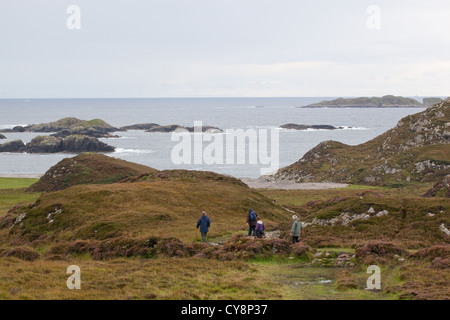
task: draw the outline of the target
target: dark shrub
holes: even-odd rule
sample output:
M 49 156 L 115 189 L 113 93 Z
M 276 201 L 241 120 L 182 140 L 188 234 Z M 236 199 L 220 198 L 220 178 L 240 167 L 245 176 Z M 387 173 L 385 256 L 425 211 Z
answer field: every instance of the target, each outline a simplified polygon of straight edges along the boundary
M 434 259 L 439 257 L 443 259 L 450 258 L 450 245 L 437 245 L 426 248 L 425 248 L 418 251 L 417 252 L 410 255 L 410 258 L 416 260 L 420 260 L 433 261 Z
M 364 245 L 357 246 L 355 252 L 356 257 L 362 262 L 366 264 L 375 264 L 382 263 L 380 264 L 391 262 L 394 260 L 396 255 L 401 256 L 408 256 L 409 253 L 405 250 L 394 245 L 394 244 L 387 242 L 376 241 L 374 242 L 370 242 Z
M 3 253 L 3 257 L 15 257 L 22 260 L 29 261 L 33 261 L 39 258 L 40 257 L 39 253 L 35 252 L 32 248 L 17 247 Z

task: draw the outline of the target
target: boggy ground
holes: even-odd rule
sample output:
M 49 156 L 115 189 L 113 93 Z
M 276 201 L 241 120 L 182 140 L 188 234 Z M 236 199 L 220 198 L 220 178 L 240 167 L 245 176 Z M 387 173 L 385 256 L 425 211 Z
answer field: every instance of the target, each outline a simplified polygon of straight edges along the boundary
M 276 241 L 253 241 L 239 235 L 230 236 L 234 233 L 243 234 L 244 225 L 234 230 L 224 230 L 211 242 L 225 241 L 224 246 L 204 245 L 193 241 L 192 235 L 182 242 L 174 239 L 160 239 L 162 246 L 153 244 L 141 252 L 139 245 L 123 248 L 126 234 L 113 240 L 97 238 L 51 242 L 36 242 L 32 248 L 25 244 L 15 245 L 3 242 L 9 230 L 4 228 L 0 233 L 2 239 L 0 265 L 0 299 L 450 299 L 449 246 L 432 236 L 424 246 L 432 248 L 410 248 L 401 241 L 394 242 L 373 241 L 366 245 L 362 238 L 360 245 L 338 244 L 319 233 L 322 241 L 318 247 L 314 242 L 314 234 L 305 232 L 303 245 L 291 246 L 284 238 L 288 235 L 282 232 L 281 239 Z M 326 202 L 337 197 L 351 198 L 362 192 L 368 192 L 367 187 L 353 186 L 345 189 L 322 191 L 291 191 L 267 190 L 259 192 L 270 198 L 276 200 L 278 204 L 305 216 L 319 214 L 329 206 L 315 208 L 307 203 L 321 199 Z M 32 203 L 39 197 L 39 193 L 26 193 L 25 189 L 32 181 L 13 180 L 1 181 L 0 200 L 1 216 L 5 215 L 11 205 Z M 378 264 L 381 268 L 382 290 L 373 292 L 366 290 L 367 268 L 371 264 Z M 79 265 L 82 272 L 82 290 L 68 290 L 66 286 L 68 265 Z M 417 199 L 426 185 L 414 191 L 399 189 L 369 188 L 385 197 L 402 197 L 406 194 Z M 277 220 L 289 219 L 282 213 Z

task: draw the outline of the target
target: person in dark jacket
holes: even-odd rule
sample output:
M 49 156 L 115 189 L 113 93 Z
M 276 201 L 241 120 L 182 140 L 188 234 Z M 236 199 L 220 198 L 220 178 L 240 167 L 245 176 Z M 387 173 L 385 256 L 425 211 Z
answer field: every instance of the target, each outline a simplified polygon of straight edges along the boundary
M 258 215 L 256 213 L 251 207 L 248 212 L 247 219 L 247 224 L 249 227 L 248 237 L 249 236 L 255 236 L 255 232 L 257 220 Z
M 205 211 L 202 212 L 202 217 L 198 220 L 197 227 L 197 229 L 200 228 L 202 242 L 206 242 L 206 238 L 211 222 Z

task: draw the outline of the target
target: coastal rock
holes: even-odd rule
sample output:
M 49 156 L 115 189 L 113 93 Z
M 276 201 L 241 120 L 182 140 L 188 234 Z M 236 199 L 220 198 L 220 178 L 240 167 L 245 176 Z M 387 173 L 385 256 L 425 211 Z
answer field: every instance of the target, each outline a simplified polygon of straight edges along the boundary
M 116 135 L 112 135 L 109 133 L 104 131 L 104 130 L 92 127 L 75 127 L 71 129 L 64 129 L 50 136 L 64 138 L 71 135 L 83 135 L 92 137 L 97 138 L 113 138 L 120 137 Z
M 284 129 L 301 130 L 315 129 L 330 130 L 343 129 L 343 127 L 337 127 L 330 125 L 312 125 L 296 124 L 288 123 L 290 124 L 285 124 L 281 126 L 280 127 Z
M 429 107 L 435 104 L 442 102 L 442 100 L 441 98 L 437 98 L 431 97 L 429 98 L 425 98 L 423 99 L 423 103 L 425 107 Z
M 153 123 L 144 123 L 140 124 L 136 124 L 122 127 L 120 127 L 120 130 L 124 131 L 133 130 L 149 130 L 155 127 L 157 127 L 160 125 Z
M 115 152 L 115 147 L 106 144 L 102 142 L 95 138 L 83 135 L 71 135 L 62 140 L 61 147 L 62 151 L 79 153 L 84 152 Z
M 26 126 L 17 126 L 12 129 L 7 129 L 0 131 L 1 132 L 27 132 L 48 133 L 55 132 L 57 133 L 62 132 L 56 137 L 65 137 L 71 134 L 80 134 L 89 135 L 95 137 L 108 137 L 108 133 L 121 130 L 112 126 L 100 119 L 95 119 L 87 121 L 71 117 L 67 118 L 64 118 L 57 121 L 48 123 L 34 124 Z
M 25 152 L 26 150 L 26 146 L 22 140 L 14 140 L 0 145 L 0 152 L 9 152 L 18 153 Z
M 192 133 L 197 130 L 196 129 L 200 131 L 200 128 L 194 127 L 186 127 L 178 125 L 173 125 L 161 126 L 157 125 L 145 131 L 148 132 L 158 132 L 167 133 L 179 131 L 186 131 Z M 202 126 L 201 129 L 202 132 L 217 133 L 222 132 L 224 131 L 219 128 L 210 126 Z
M 368 97 L 352 98 L 348 99 L 340 98 L 330 101 L 326 100 L 318 103 L 312 104 L 304 107 L 308 108 L 398 108 L 402 107 L 404 108 L 408 108 L 425 107 L 421 103 L 413 99 L 389 95 L 381 97 Z
M 38 136 L 34 138 L 27 145 L 27 152 L 32 153 L 54 153 L 61 152 L 61 144 L 63 140 L 62 138 L 58 138 L 49 136 Z
M 152 127 L 149 129 L 145 131 L 148 132 L 158 132 L 163 133 L 176 132 L 174 131 L 185 129 L 185 127 L 178 125 L 168 125 L 164 126 L 159 125 Z
M 122 127 L 119 129 L 123 131 L 134 130 L 144 130 L 151 133 L 167 133 L 179 131 L 186 131 L 191 133 L 195 131 L 196 127 L 187 127 L 175 124 L 169 125 L 161 125 L 154 123 L 143 123 L 141 124 L 136 124 Z M 224 131 L 219 128 L 211 126 L 202 126 L 201 132 L 219 133 Z
M 4 135 L 0 134 L 0 139 L 6 139 L 6 137 Z
M 27 152 L 32 153 L 47 153 L 70 152 L 76 153 L 87 152 L 113 152 L 115 148 L 104 143 L 95 138 L 83 135 L 70 135 L 64 139 L 51 136 L 39 136 L 34 138 L 31 142 L 27 144 Z

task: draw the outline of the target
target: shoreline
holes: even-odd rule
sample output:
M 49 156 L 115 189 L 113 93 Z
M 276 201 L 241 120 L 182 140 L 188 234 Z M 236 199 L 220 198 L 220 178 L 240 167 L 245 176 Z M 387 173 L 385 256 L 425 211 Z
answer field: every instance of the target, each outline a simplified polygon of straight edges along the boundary
M 39 179 L 45 174 L 40 174 L 24 173 L 0 173 L 0 178 L 28 178 Z
M 259 179 L 241 178 L 242 181 L 247 184 L 250 188 L 255 189 L 260 189 L 283 190 L 322 190 L 340 188 L 345 188 L 349 186 L 349 184 L 337 183 L 300 183 L 289 181 L 283 180 L 285 181 L 267 181 Z

